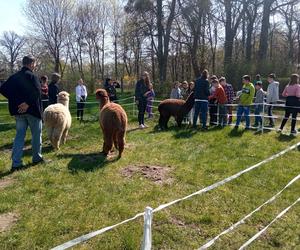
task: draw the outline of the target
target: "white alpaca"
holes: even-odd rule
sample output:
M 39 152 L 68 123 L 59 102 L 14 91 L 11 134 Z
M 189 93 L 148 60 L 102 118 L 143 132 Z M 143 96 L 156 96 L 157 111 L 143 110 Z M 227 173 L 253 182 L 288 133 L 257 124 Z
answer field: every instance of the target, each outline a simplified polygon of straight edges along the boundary
M 71 115 L 69 111 L 69 93 L 63 91 L 58 94 L 57 100 L 58 102 L 57 104 L 53 104 L 47 107 L 44 112 L 43 116 L 44 122 L 47 132 L 48 137 L 54 149 L 58 150 L 61 142 L 65 144 L 68 133 L 69 128 L 70 130 L 71 124 Z

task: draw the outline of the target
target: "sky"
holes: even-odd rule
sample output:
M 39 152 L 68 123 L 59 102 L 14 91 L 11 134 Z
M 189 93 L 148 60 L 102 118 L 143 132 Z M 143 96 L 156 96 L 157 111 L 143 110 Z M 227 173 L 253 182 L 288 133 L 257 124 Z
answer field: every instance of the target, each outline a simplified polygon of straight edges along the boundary
M 22 12 L 23 7 L 26 1 L 27 0 L 0 0 L 0 34 L 4 31 L 14 31 L 19 34 L 22 35 L 26 33 L 24 28 L 25 18 Z

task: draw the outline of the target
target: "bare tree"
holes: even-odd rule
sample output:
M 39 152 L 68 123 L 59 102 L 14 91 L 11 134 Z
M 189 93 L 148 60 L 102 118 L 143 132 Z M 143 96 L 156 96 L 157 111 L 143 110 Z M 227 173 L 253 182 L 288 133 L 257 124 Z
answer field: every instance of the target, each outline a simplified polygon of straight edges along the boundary
M 4 53 L 2 52 L 6 61 L 8 62 L 11 75 L 14 71 L 15 65 L 19 56 L 20 52 L 24 45 L 26 40 L 24 36 L 20 36 L 16 33 L 12 31 L 4 31 L 2 35 L 0 41 L 0 46 L 4 49 Z
M 49 51 L 52 56 L 54 65 L 54 72 L 61 72 L 62 70 L 61 58 L 66 44 L 68 34 L 70 31 L 67 24 L 68 23 L 69 15 L 71 14 L 73 6 L 73 0 L 28 0 L 24 9 L 26 15 L 28 19 L 31 23 L 31 27 L 33 32 L 36 37 L 42 40 L 46 44 Z

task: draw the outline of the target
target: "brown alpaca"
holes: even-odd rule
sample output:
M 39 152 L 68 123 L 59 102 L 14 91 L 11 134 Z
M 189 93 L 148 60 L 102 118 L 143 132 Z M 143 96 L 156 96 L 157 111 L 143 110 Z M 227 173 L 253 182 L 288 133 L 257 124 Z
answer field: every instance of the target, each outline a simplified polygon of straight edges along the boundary
M 193 107 L 194 103 L 194 93 L 192 92 L 188 97 L 186 101 L 178 99 L 167 99 L 161 102 L 158 107 L 158 111 L 160 112 L 159 123 L 160 128 L 163 129 L 168 129 L 167 125 L 170 118 L 172 116 L 174 117 L 178 125 L 180 128 L 184 117 L 188 114 Z
M 109 97 L 105 89 L 98 89 L 96 92 L 96 97 L 99 101 L 100 107 L 100 124 L 103 134 L 104 143 L 103 144 L 103 149 L 102 153 L 106 155 L 111 151 L 113 143 L 115 147 L 119 152 L 119 156 L 120 158 L 124 149 L 125 141 L 125 137 L 127 125 L 127 115 L 123 108 L 119 104 L 113 103 L 109 101 Z

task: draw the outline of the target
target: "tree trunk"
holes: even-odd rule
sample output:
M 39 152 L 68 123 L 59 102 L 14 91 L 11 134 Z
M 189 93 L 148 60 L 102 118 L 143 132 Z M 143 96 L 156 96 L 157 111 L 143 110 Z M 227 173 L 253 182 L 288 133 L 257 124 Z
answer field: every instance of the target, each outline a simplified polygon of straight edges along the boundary
M 266 60 L 267 53 L 268 47 L 268 39 L 270 24 L 271 5 L 273 4 L 274 0 L 265 0 L 264 2 L 263 9 L 263 13 L 261 30 L 260 37 L 259 52 L 258 56 L 259 62 L 262 62 Z

